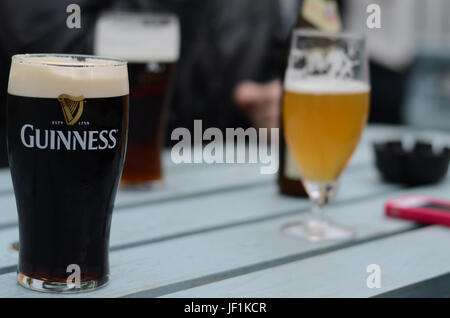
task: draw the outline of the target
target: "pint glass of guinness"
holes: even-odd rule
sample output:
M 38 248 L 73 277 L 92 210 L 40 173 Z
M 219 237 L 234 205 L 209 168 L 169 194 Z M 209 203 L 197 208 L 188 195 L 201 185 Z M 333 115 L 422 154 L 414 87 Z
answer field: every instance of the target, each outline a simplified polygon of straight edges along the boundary
M 20 242 L 18 272 L 18 281 L 20 285 L 36 290 L 51 292 L 74 292 L 93 289 L 104 285 L 109 279 L 108 249 L 111 219 L 114 202 L 123 167 L 127 138 L 129 86 L 128 82 L 127 63 L 120 60 L 89 56 L 27 54 L 13 56 L 9 78 L 7 108 L 7 132 L 8 154 L 19 219 Z
M 122 185 L 145 187 L 162 179 L 161 155 L 164 144 L 164 132 L 167 113 L 172 91 L 172 85 L 175 66 L 179 56 L 180 38 L 179 21 L 175 14 L 109 13 L 101 16 L 96 26 L 95 39 L 95 52 L 100 55 L 115 56 L 128 60 L 130 83 L 130 104 L 129 137 L 126 157 L 122 180 Z

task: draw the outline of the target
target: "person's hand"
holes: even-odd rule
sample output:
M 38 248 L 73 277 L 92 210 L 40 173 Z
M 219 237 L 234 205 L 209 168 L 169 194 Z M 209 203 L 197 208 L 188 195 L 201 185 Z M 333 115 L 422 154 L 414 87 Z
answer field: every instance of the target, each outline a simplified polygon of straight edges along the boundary
M 280 116 L 282 88 L 281 81 L 279 80 L 275 80 L 267 83 L 259 83 L 248 81 L 240 83 L 234 90 L 233 99 L 238 108 L 242 110 L 254 127 L 259 128 L 268 128 L 270 134 L 270 128 L 279 128 L 279 122 Z

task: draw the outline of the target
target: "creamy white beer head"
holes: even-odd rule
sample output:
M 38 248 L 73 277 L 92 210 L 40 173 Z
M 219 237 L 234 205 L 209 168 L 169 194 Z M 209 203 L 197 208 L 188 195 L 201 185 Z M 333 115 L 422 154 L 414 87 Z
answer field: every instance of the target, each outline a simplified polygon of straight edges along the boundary
M 180 30 L 179 21 L 176 15 L 168 14 L 128 13 L 120 12 L 103 14 L 98 20 L 95 31 L 94 53 L 98 55 L 114 56 L 125 59 L 130 62 L 137 63 L 147 63 L 151 62 L 160 63 L 172 63 L 177 61 L 179 57 L 180 47 Z
M 129 94 L 129 89 L 127 65 L 125 61 L 113 59 L 90 56 L 38 54 L 13 55 L 11 66 L 8 89 L 8 93 L 12 95 L 41 98 L 56 98 L 62 94 L 66 94 L 74 96 L 83 96 L 86 98 L 100 98 L 122 96 Z
M 284 85 L 284 89 L 292 93 L 322 95 L 331 95 L 354 94 L 365 93 L 370 92 L 370 87 L 366 82 L 349 79 L 339 79 L 323 78 L 318 76 L 316 77 L 311 77 L 303 79 L 291 80 L 287 80 Z

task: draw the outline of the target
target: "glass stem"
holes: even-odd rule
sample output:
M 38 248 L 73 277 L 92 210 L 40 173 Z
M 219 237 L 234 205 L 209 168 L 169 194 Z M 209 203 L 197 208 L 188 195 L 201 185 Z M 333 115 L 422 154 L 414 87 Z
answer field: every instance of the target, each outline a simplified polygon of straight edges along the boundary
M 324 217 L 323 205 L 322 207 L 319 203 L 319 202 L 310 198 L 310 203 L 311 209 L 310 207 L 311 213 L 312 213 L 314 218 L 318 220 L 323 221 Z
M 320 183 L 318 182 L 304 181 L 304 184 L 309 196 L 311 205 L 311 211 L 315 220 L 320 221 L 325 221 L 325 216 L 323 210 L 323 206 L 331 201 L 335 195 L 337 183 L 335 182 L 326 182 Z
M 352 230 L 334 224 L 334 222 L 330 221 L 323 212 L 322 207 L 332 199 L 336 191 L 337 182 L 325 182 L 321 183 L 317 182 L 311 182 L 304 180 L 305 188 L 309 195 L 311 206 L 311 213 L 303 220 L 301 222 L 291 223 L 283 227 L 283 233 L 296 237 L 305 238 L 313 242 L 321 242 L 340 239 L 347 239 L 353 237 L 355 232 Z

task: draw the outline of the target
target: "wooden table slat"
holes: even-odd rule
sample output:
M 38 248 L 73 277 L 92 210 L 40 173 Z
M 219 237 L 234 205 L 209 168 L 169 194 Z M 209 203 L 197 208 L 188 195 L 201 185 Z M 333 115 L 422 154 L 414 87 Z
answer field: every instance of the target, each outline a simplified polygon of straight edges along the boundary
M 204 232 L 245 223 L 257 222 L 269 218 L 275 218 L 307 211 L 309 207 L 309 200 L 290 197 L 280 196 L 276 186 L 274 182 L 257 187 L 247 188 L 237 192 L 219 193 L 205 197 L 193 198 L 165 203 L 160 205 L 138 206 L 113 215 L 110 246 L 114 249 L 137 245 L 148 244 L 156 241 L 194 234 L 200 231 Z M 393 185 L 386 185 L 379 180 L 378 176 L 374 171 L 365 169 L 356 169 L 345 173 L 341 180 L 340 191 L 335 203 L 359 200 L 401 189 L 401 187 Z M 18 241 L 18 227 L 0 230 L 0 269 L 14 265 L 17 261 L 17 252 L 11 248 L 11 243 Z
M 450 271 L 450 255 L 447 251 L 450 238 L 450 230 L 439 226 L 432 226 L 342 250 L 274 268 L 269 269 L 243 276 L 167 295 L 167 297 L 232 297 L 238 295 L 242 297 L 370 297 L 441 275 Z M 366 267 L 371 264 L 376 264 L 380 266 L 381 288 L 367 288 L 367 279 L 369 275 Z
M 197 280 L 201 282 L 212 282 L 226 278 L 230 271 L 239 274 L 239 270 L 247 267 L 259 269 L 258 264 L 266 262 L 279 266 L 277 260 L 296 255 L 300 257 L 305 253 L 321 254 L 321 249 L 326 250 L 337 243 L 316 244 L 282 235 L 279 228 L 284 224 L 301 219 L 304 215 L 298 215 L 189 236 L 183 238 L 130 248 L 111 253 L 112 280 L 110 285 L 97 291 L 95 295 L 99 297 L 117 297 L 148 290 L 152 296 L 160 296 L 167 292 L 173 292 L 173 284 L 183 289 L 190 287 L 182 283 L 187 281 L 196 284 Z M 335 221 L 358 229 L 358 239 L 351 244 L 363 243 L 369 238 L 376 238 L 415 229 L 414 225 L 408 221 L 390 219 L 383 216 L 382 211 L 383 204 L 388 194 L 377 198 L 329 207 Z M 15 273 L 0 275 L 0 286 L 5 286 L 0 291 L 0 297 L 36 297 L 36 293 L 20 288 L 15 288 Z M 441 195 L 449 190 L 444 187 L 421 188 L 422 193 Z M 403 190 L 395 194 L 411 193 L 413 190 Z M 59 297 L 60 295 L 44 295 L 41 297 Z M 274 292 L 282 292 L 275 289 Z M 157 292 L 152 294 L 152 290 Z M 241 295 L 236 293 L 236 297 Z
M 91 294 L 68 295 L 55 295 L 36 293 L 17 286 L 13 266 L 17 261 L 17 253 L 9 246 L 18 238 L 17 215 L 8 169 L 0 169 L 0 297 L 117 297 L 130 295 L 139 296 L 212 296 L 229 295 L 233 297 L 265 295 L 276 297 L 347 295 L 362 297 L 388 291 L 448 271 L 445 257 L 426 255 L 438 251 L 431 244 L 433 238 L 445 240 L 450 231 L 439 227 L 418 228 L 413 223 L 385 218 L 382 213 L 383 204 L 387 198 L 413 192 L 444 197 L 449 196 L 450 180 L 436 186 L 406 190 L 399 186 L 382 183 L 373 166 L 372 144 L 375 140 L 401 138 L 408 134 L 448 142 L 448 135 L 429 131 L 418 132 L 402 127 L 372 126 L 365 131 L 362 142 L 343 177 L 336 203 L 327 209 L 336 221 L 354 227 L 359 233 L 354 241 L 316 244 L 280 235 L 280 226 L 307 216 L 299 210 L 307 211 L 308 201 L 278 195 L 274 176 L 260 175 L 258 165 L 176 165 L 170 162 L 170 152 L 165 152 L 165 187 L 152 191 L 119 191 L 114 214 L 111 235 L 111 262 L 112 280 L 110 285 Z M 358 285 L 360 276 L 351 276 L 352 269 L 358 271 L 360 266 L 371 254 L 388 266 L 385 285 L 382 290 L 367 292 Z M 417 263 L 409 272 L 414 276 L 411 280 L 406 274 L 397 277 L 393 274 L 402 270 L 402 261 Z M 320 279 L 321 270 L 328 270 L 337 265 L 337 276 L 327 273 Z M 345 289 L 344 278 L 349 278 L 349 287 Z M 417 246 L 418 253 L 407 252 Z M 433 260 L 439 265 L 429 268 Z

